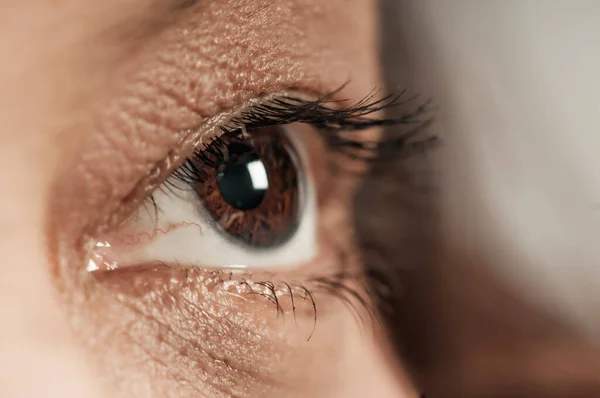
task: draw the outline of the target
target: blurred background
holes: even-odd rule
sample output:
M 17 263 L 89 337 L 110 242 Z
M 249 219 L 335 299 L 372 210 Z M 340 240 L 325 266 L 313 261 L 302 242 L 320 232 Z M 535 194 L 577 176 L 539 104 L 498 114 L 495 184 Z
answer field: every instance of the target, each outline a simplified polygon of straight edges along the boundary
M 423 393 L 430 397 L 584 397 L 600 396 L 600 362 L 597 348 L 600 254 L 596 241 L 600 231 L 600 159 L 597 155 L 600 121 L 600 80 L 595 76 L 600 67 L 599 38 L 600 3 L 589 1 L 486 1 L 380 0 L 382 28 L 381 53 L 384 77 L 388 91 L 400 86 L 433 102 L 435 121 L 420 138 L 435 135 L 441 140 L 436 147 L 424 152 L 406 150 L 408 155 L 377 164 L 357 201 L 361 241 L 370 273 L 382 283 L 374 283 L 398 351 Z

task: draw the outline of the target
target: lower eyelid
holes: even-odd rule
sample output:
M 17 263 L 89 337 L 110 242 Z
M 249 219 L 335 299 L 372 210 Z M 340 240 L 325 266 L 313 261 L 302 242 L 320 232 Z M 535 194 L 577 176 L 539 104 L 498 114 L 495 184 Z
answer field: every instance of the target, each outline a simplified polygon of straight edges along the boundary
M 172 369 L 181 376 L 191 373 L 202 374 L 208 366 L 211 372 L 220 372 L 224 378 L 236 377 L 226 381 L 232 386 L 243 385 L 247 387 L 255 382 L 276 382 L 279 369 L 284 369 L 284 363 L 279 363 L 273 355 L 280 354 L 285 346 L 272 332 L 280 322 L 277 310 L 265 313 L 259 318 L 247 315 L 274 305 L 267 295 L 263 296 L 257 288 L 254 294 L 239 295 L 230 288 L 225 287 L 222 281 L 228 279 L 228 275 L 200 270 L 163 269 L 154 271 L 144 270 L 127 270 L 97 275 L 98 281 L 104 288 L 97 293 L 109 297 L 119 296 L 125 313 L 131 309 L 134 318 L 129 336 L 133 339 L 133 344 L 142 346 L 150 352 L 157 352 L 156 341 L 161 341 L 160 347 L 174 351 L 170 355 L 177 355 L 176 364 L 186 363 L 187 369 Z M 301 342 L 306 340 L 314 326 L 312 312 L 306 317 L 302 315 L 303 308 L 302 301 L 297 300 L 299 326 L 294 326 Z M 222 368 L 224 360 L 228 366 Z M 168 353 L 161 349 L 162 354 Z
M 133 269 L 97 274 L 96 279 L 101 288 L 96 289 L 92 299 L 106 300 L 111 297 L 118 297 L 124 311 L 132 307 L 136 320 L 131 329 L 131 336 L 135 337 L 136 343 L 152 343 L 154 339 L 164 342 L 165 332 L 171 335 L 173 344 L 182 348 L 184 352 L 177 354 L 183 357 L 206 350 L 217 358 L 225 359 L 235 369 L 245 363 L 267 379 L 294 362 L 293 358 L 282 359 L 279 355 L 292 349 L 312 350 L 330 338 L 327 326 L 323 331 L 319 325 L 336 319 L 340 316 L 341 301 L 352 300 L 352 295 L 340 289 L 336 292 L 321 288 L 316 284 L 283 283 L 269 275 L 256 274 L 252 275 L 244 274 L 233 275 L 229 272 L 159 266 L 155 269 Z M 210 366 L 206 359 L 202 359 L 191 368 L 199 365 Z M 361 304 L 354 302 L 355 310 L 362 314 Z M 288 292 L 288 286 L 295 290 L 292 297 Z M 277 357 L 270 357 L 269 352 L 278 352 Z M 332 335 L 338 339 L 341 333 L 337 331 Z M 277 365 L 268 370 L 267 364 Z M 157 348 L 150 345 L 151 352 Z M 334 298 L 339 294 L 339 301 Z
M 119 268 L 113 271 L 92 273 L 93 279 L 100 283 L 103 289 L 115 290 L 115 293 L 129 292 L 141 297 L 156 291 L 179 294 L 187 290 L 201 292 L 202 297 L 196 300 L 221 301 L 241 312 L 253 313 L 262 308 L 284 313 L 293 313 L 297 316 L 304 316 L 311 327 L 306 329 L 312 332 L 316 316 L 327 317 L 330 309 L 338 307 L 326 298 L 338 298 L 360 314 L 365 308 L 370 311 L 370 301 L 363 275 L 356 267 L 349 263 L 345 273 L 333 272 L 339 264 L 334 264 L 337 259 L 329 254 L 322 253 L 312 261 L 311 269 L 299 274 L 291 271 L 275 273 L 263 271 L 253 272 L 246 270 L 209 269 L 157 262 L 129 268 Z

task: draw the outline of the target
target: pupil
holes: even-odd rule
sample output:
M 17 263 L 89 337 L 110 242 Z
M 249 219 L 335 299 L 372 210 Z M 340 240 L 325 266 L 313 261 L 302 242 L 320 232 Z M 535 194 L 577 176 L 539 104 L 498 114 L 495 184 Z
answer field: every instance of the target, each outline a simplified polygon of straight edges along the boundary
M 227 162 L 218 166 L 217 171 L 217 183 L 223 199 L 234 208 L 245 211 L 257 208 L 262 202 L 269 187 L 269 182 L 265 166 L 257 153 L 249 146 L 237 143 L 232 143 L 229 147 L 229 158 Z

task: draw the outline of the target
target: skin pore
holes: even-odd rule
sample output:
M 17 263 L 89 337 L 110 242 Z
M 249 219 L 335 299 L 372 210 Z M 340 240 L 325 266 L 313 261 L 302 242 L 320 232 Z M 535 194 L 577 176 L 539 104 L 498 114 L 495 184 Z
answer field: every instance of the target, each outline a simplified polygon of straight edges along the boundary
M 325 291 L 314 293 L 320 316 L 315 327 L 311 300 L 282 303 L 285 318 L 262 296 L 237 298 L 215 284 L 215 274 L 205 270 L 164 267 L 154 272 L 142 269 L 96 275 L 85 273 L 86 240 L 120 223 L 171 170 L 164 161 L 168 158 L 177 163 L 225 117 L 251 99 L 278 92 L 298 92 L 306 96 L 326 95 L 349 81 L 340 96 L 358 100 L 381 85 L 377 63 L 375 2 L 306 0 L 162 2 L 135 0 L 98 2 L 38 2 L 33 6 L 16 2 L 4 11 L 0 47 L 8 54 L 18 54 L 2 64 L 0 83 L 3 129 L 0 162 L 9 173 L 2 173 L 1 255 L 8 266 L 1 269 L 0 303 L 3 327 L 0 342 L 4 370 L 0 374 L 1 397 L 55 396 L 66 397 L 224 397 L 313 396 L 318 397 L 411 396 L 378 328 L 363 305 L 352 305 L 356 312 Z M 349 215 L 349 199 L 356 181 L 330 186 L 338 199 L 327 202 L 320 221 L 320 256 L 300 269 L 276 275 L 275 282 L 327 275 L 343 265 L 335 250 L 344 249 L 344 269 L 360 274 Z M 159 170 L 152 179 L 144 179 L 152 170 Z

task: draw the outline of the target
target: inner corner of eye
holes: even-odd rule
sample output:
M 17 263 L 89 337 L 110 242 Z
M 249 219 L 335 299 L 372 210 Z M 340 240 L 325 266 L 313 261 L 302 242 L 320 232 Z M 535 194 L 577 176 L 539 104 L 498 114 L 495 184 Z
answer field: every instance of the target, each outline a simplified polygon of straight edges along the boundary
M 118 230 L 99 239 L 90 254 L 89 270 L 111 270 L 126 267 L 161 263 L 206 268 L 239 268 L 268 269 L 298 266 L 311 260 L 316 254 L 316 230 L 318 221 L 316 191 L 310 171 L 310 157 L 306 142 L 295 125 L 255 126 L 251 129 L 228 129 L 205 146 L 199 148 L 152 194 L 150 206 L 155 211 L 148 211 L 147 203 L 139 208 L 136 215 Z

